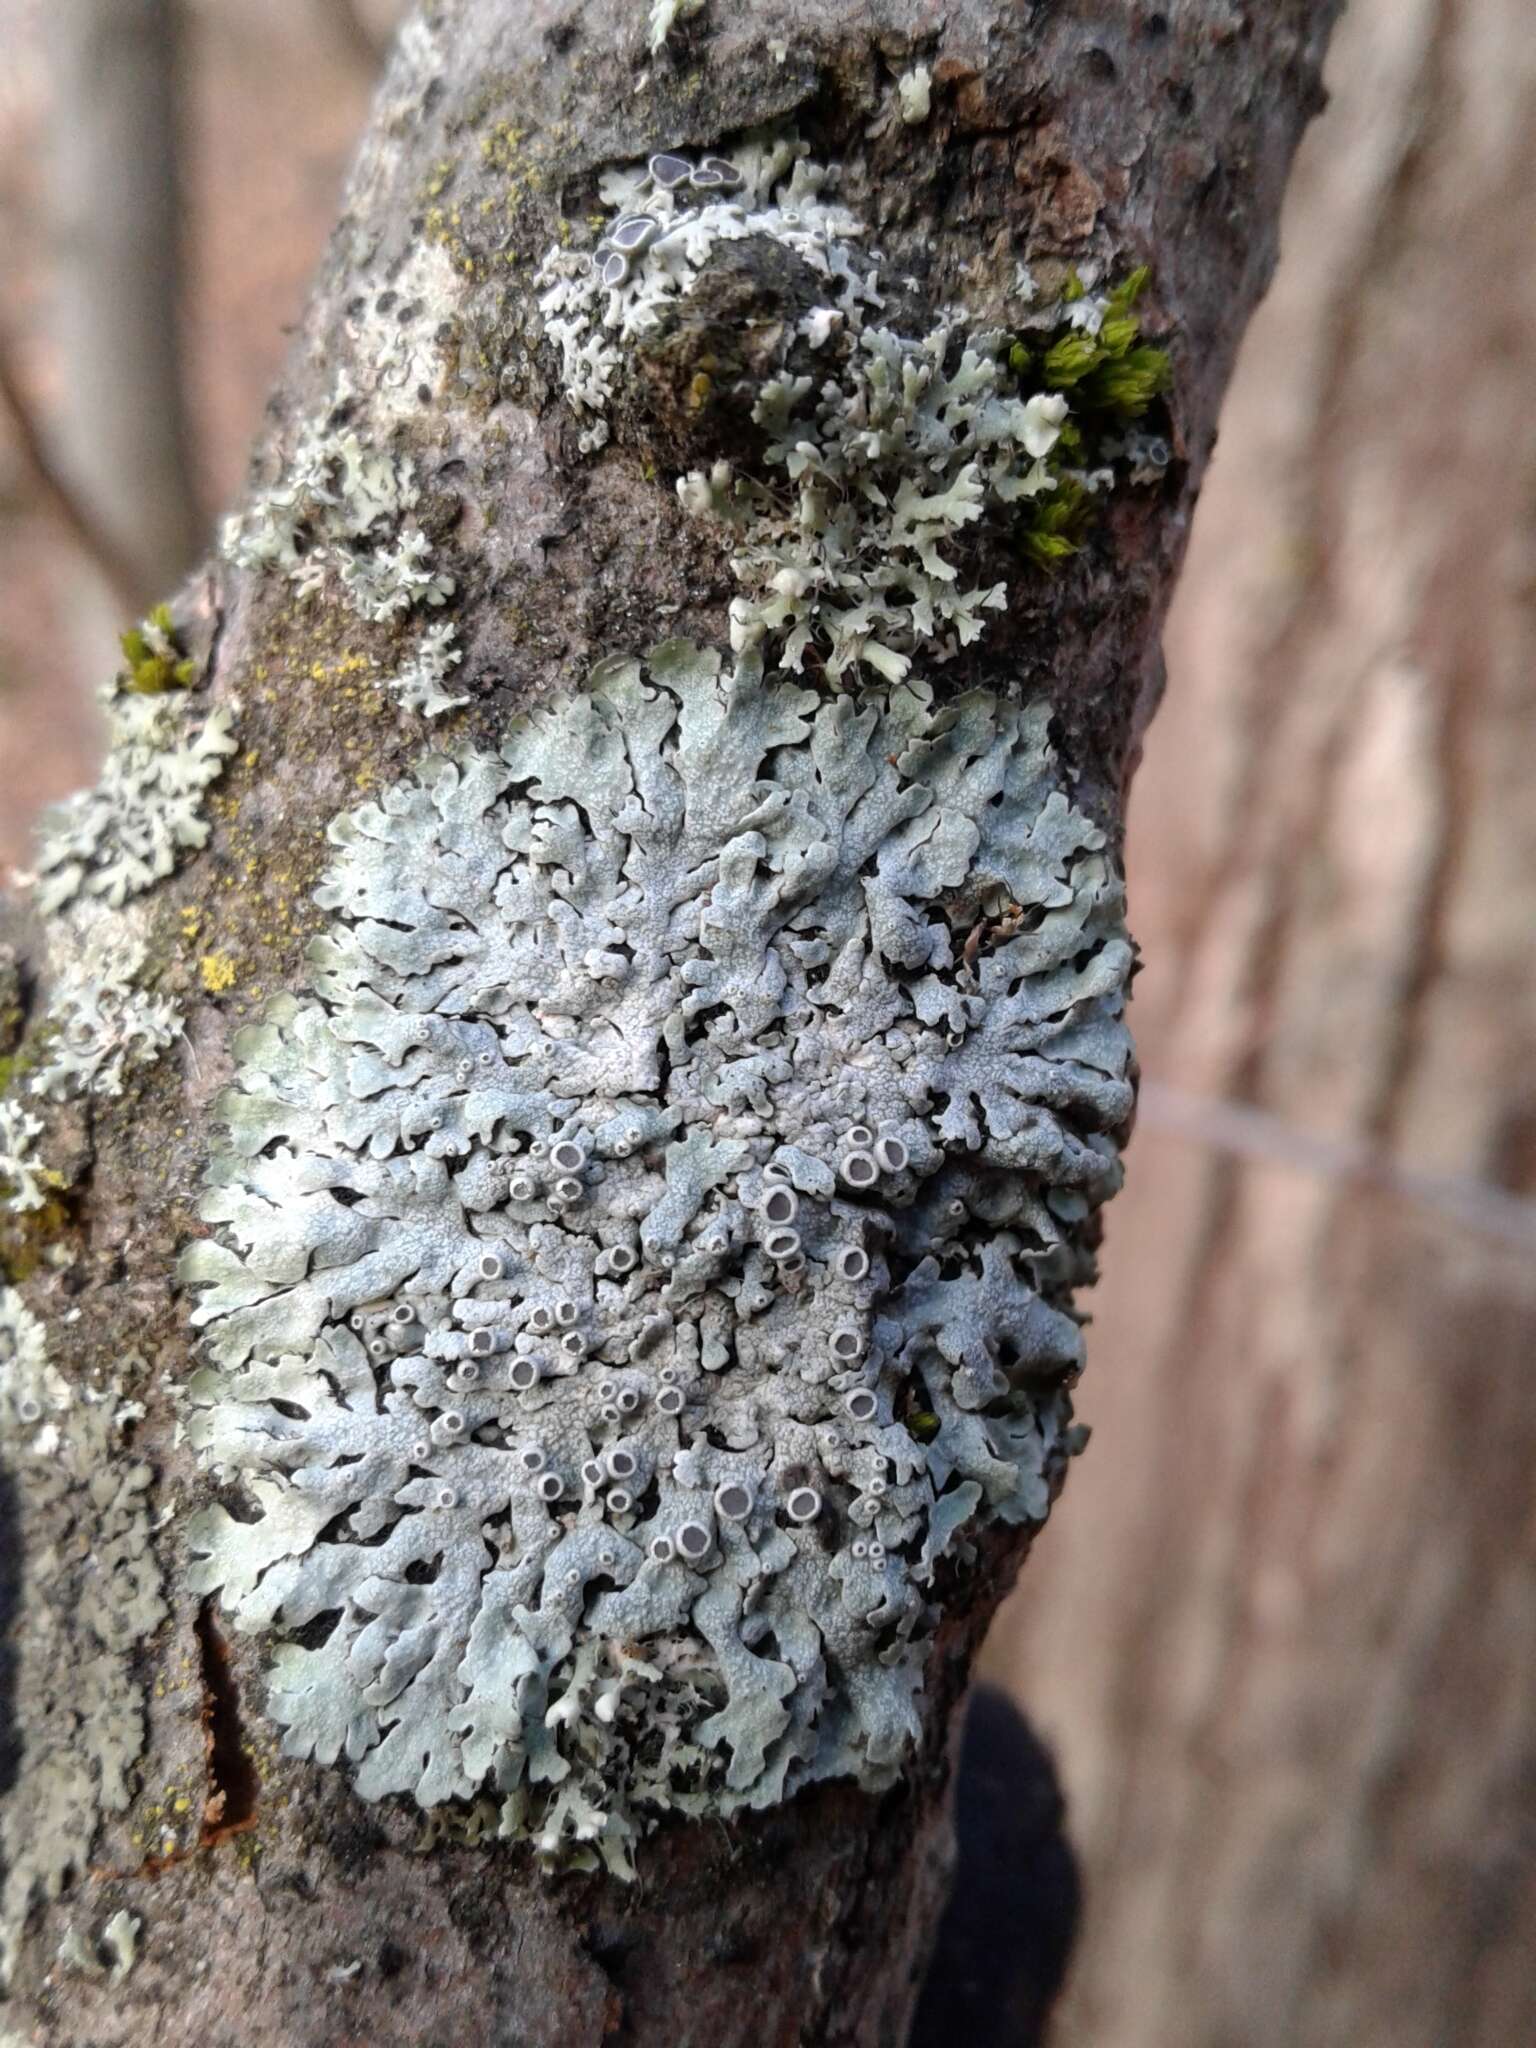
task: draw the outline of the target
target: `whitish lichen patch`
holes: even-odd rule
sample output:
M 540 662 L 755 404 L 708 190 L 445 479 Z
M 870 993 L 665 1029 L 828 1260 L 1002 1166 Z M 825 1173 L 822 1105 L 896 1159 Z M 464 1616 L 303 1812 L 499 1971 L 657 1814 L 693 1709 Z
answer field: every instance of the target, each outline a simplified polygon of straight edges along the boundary
M 228 560 L 253 572 L 282 574 L 300 597 L 316 595 L 334 578 L 354 613 L 374 624 L 442 606 L 455 589 L 455 579 L 442 568 L 418 519 L 421 491 L 414 460 L 366 445 L 345 418 L 347 393 L 343 388 L 319 418 L 307 423 L 278 480 L 257 493 L 242 512 L 226 522 L 221 543 Z M 405 707 L 433 717 L 463 701 L 443 687 L 459 658 L 450 624 L 442 620 L 428 628 L 398 674 L 385 680 Z M 380 412 L 392 411 L 396 402 L 386 395 Z
M 1163 353 L 1141 346 L 1133 302 L 1146 273 L 1099 299 L 1082 294 L 1043 313 L 1064 334 L 1030 345 L 953 310 L 920 336 L 877 323 L 889 295 L 882 262 L 856 217 L 833 197 L 836 171 L 817 165 L 791 136 L 749 142 L 728 158 L 665 152 L 605 176 L 601 194 L 610 211 L 594 254 L 553 247 L 540 270 L 545 330 L 561 351 L 563 385 L 588 453 L 605 446 L 628 351 L 654 333 L 691 290 L 720 244 L 766 237 L 797 258 L 825 294 L 794 330 L 820 368 L 762 382 L 752 412 L 768 443 L 752 474 L 721 464 L 678 480 L 684 509 L 728 522 L 732 568 L 742 587 L 730 610 L 734 646 L 765 640 L 765 652 L 796 673 L 808 659 L 834 678 L 861 669 L 899 680 L 917 656 L 940 662 L 972 644 L 1008 598 L 1007 576 L 1021 557 L 1045 568 L 1076 551 L 1090 500 L 1116 482 L 1115 460 L 1127 456 L 1134 481 L 1160 474 L 1104 422 L 1123 430 L 1154 402 L 1168 370 Z M 927 115 L 929 76 L 921 66 L 899 82 L 903 119 Z
M 826 285 L 828 318 L 856 324 L 881 304 L 875 259 L 861 248 L 863 229 L 855 214 L 827 196 L 832 174 L 810 160 L 805 146 L 786 136 L 741 147 L 729 159 L 661 153 L 644 166 L 613 169 L 602 179 L 602 198 L 612 214 L 596 257 L 556 245 L 543 260 L 541 307 L 547 332 L 561 350 L 565 396 L 584 424 L 581 446 L 589 452 L 604 446 L 610 434 L 605 414 L 617 390 L 625 344 L 656 330 L 665 310 L 689 292 L 700 269 L 720 243 L 766 235 L 803 260 Z
M 111 1916 L 94 1942 L 74 1926 L 67 1929 L 59 1944 L 58 1957 L 60 1964 L 87 1977 L 119 1982 L 130 1972 L 136 1960 L 143 1921 L 124 1908 Z
M 1089 1219 L 1119 1181 L 1118 1137 L 1131 1109 L 1121 888 L 1100 834 L 1060 788 L 1044 712 L 974 692 L 944 706 L 909 682 L 836 699 L 674 642 L 600 667 L 587 691 L 514 727 L 500 752 L 434 757 L 380 800 L 337 820 L 311 998 L 285 998 L 241 1037 L 202 1213 L 217 1232 L 184 1261 L 210 1363 L 191 1385 L 190 1435 L 234 1496 L 188 1523 L 194 1588 L 218 1590 L 242 1627 L 278 1631 L 269 1702 L 291 1754 L 350 1762 L 365 1797 L 496 1798 L 503 1832 L 627 1868 L 634 1831 L 659 1810 L 726 1814 L 835 1774 L 886 1785 L 907 1753 L 947 1555 L 962 1528 L 1041 1519 L 1082 1349 L 1070 1291 L 1091 1272 Z
M 862 666 L 895 680 L 907 674 L 914 652 L 938 653 L 974 643 L 989 612 L 1006 607 L 1007 584 L 968 585 L 954 554 L 966 531 L 990 513 L 1057 488 L 1045 460 L 1056 444 L 1069 407 L 1060 393 L 1039 393 L 1024 401 L 1011 392 L 994 348 L 962 348 L 949 368 L 954 331 L 943 325 L 919 343 L 873 328 L 861 334 L 840 376 L 815 385 L 809 376 L 769 381 L 753 413 L 770 434 L 765 460 L 782 478 L 773 483 L 714 475 L 705 509 L 696 477 L 683 480 L 684 505 L 724 517 L 735 531 L 732 567 L 745 590 L 730 607 L 736 644 L 767 635 L 787 668 L 799 672 L 813 644 L 833 677 Z
M 108 1958 L 108 1970 L 113 1982 L 119 1981 L 129 1973 L 137 1958 L 139 1940 L 143 1924 L 140 1918 L 123 1908 L 109 1918 L 102 1931 L 101 1944 Z
M 320 421 L 308 423 L 278 481 L 256 493 L 244 510 L 226 522 L 222 539 L 225 555 L 239 567 L 281 570 L 301 596 L 318 592 L 328 574 L 335 574 L 346 591 L 353 610 L 375 623 L 401 615 L 418 605 L 440 606 L 454 589 L 453 579 L 436 568 L 429 539 L 414 516 L 421 495 L 413 461 L 365 447 L 353 428 L 328 423 L 338 410 L 339 399 Z
M 461 650 L 456 646 L 453 626 L 447 622 L 436 622 L 426 628 L 416 647 L 395 675 L 387 679 L 386 686 L 394 692 L 403 707 L 430 718 L 457 707 L 465 700 L 446 687 L 451 672 L 462 660 Z
M 900 78 L 897 87 L 901 118 L 906 125 L 920 125 L 930 118 L 932 75 L 927 65 L 919 64 Z
M 195 666 L 178 643 L 169 608 L 161 605 L 121 637 L 126 664 L 102 692 L 109 723 L 108 747 L 99 783 L 43 813 L 32 882 L 38 908 L 50 921 L 50 980 L 28 1087 L 32 1097 L 57 1103 L 86 1094 L 121 1095 L 129 1069 L 151 1063 L 181 1032 L 177 1005 L 139 985 L 145 964 L 144 916 L 134 900 L 171 873 L 184 852 L 205 846 L 210 828 L 202 813 L 202 799 L 236 750 L 233 707 L 201 708 L 194 693 Z M 14 1100 L 0 1102 L 0 1202 L 23 1211 L 43 1205 L 48 1175 L 32 1152 L 42 1122 Z
M 133 1668 L 135 1650 L 165 1614 L 145 1507 L 151 1470 L 125 1452 L 116 1393 L 72 1389 L 48 1360 L 44 1330 L 13 1290 L 0 1290 L 0 1454 L 18 1494 L 17 1520 L 23 1536 L 14 1624 L 15 1700 L 23 1741 L 18 1777 L 0 1807 L 0 1986 L 8 1980 L 30 1910 L 39 1899 L 54 1898 L 83 1870 L 103 1818 L 126 1807 L 144 1740 L 143 1704 Z
M 13 1097 L 0 1097 L 0 1204 L 21 1211 L 36 1210 L 46 1202 L 45 1170 L 35 1151 L 35 1143 L 43 1128 L 42 1121 Z
M 155 694 L 138 694 L 119 679 L 104 693 L 109 719 L 109 746 L 99 782 L 44 812 L 38 841 L 36 899 L 41 913 L 50 915 L 78 897 L 95 897 L 115 908 L 169 874 L 183 851 L 205 845 L 209 828 L 201 813 L 201 799 L 235 750 L 232 712 L 223 706 L 200 715 L 195 697 L 182 687 Z
M 122 920 L 109 915 L 87 923 L 74 956 L 52 982 L 48 1012 L 49 1035 L 29 1086 L 34 1094 L 57 1102 L 88 1093 L 119 1096 L 130 1068 L 150 1063 L 181 1034 L 181 1014 L 171 1000 L 146 994 L 135 982 L 144 965 L 143 947 L 125 930 Z

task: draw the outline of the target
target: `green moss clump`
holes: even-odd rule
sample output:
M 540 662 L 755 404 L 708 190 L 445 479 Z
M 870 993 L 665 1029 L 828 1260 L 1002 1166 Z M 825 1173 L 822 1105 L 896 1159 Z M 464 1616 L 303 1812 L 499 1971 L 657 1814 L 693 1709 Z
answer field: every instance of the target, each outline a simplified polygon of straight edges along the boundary
M 1089 494 L 1081 483 L 1070 477 L 1064 477 L 1051 495 L 1036 501 L 1030 522 L 1021 535 L 1021 547 L 1024 554 L 1041 569 L 1052 570 L 1080 550 L 1092 523 L 1093 505 Z
M 152 609 L 145 620 L 121 633 L 119 643 L 128 668 L 121 687 L 138 694 L 161 694 L 173 688 L 189 688 L 196 679 L 196 663 L 183 654 L 177 643 L 169 604 L 161 603 Z
M 1094 398 L 1102 408 L 1128 420 L 1143 418 L 1155 400 L 1167 391 L 1170 378 L 1169 360 L 1165 351 L 1150 346 L 1133 349 L 1120 358 L 1104 362 L 1095 373 Z
M 1071 409 L 1046 464 L 1056 481 L 1054 490 L 1031 500 L 1017 530 L 1020 550 L 1037 567 L 1051 571 L 1082 549 L 1095 520 L 1095 496 L 1084 480 L 1086 473 L 1104 468 L 1119 449 L 1119 436 L 1150 413 L 1171 387 L 1171 361 L 1165 349 L 1143 342 L 1138 303 L 1149 281 L 1149 268 L 1141 265 L 1105 296 L 1097 332 L 1066 324 L 1037 338 L 1033 349 L 1019 338 L 1010 342 L 1006 357 L 1024 395 L 1053 390 L 1068 397 Z M 1062 307 L 1084 299 L 1087 291 L 1074 270 L 1062 288 L 1059 302 Z
M 1057 338 L 1046 351 L 1042 368 L 1047 388 L 1071 392 L 1074 409 L 1079 415 L 1097 413 L 1125 422 L 1141 419 L 1169 386 L 1172 368 L 1165 350 L 1141 342 L 1141 322 L 1135 308 L 1148 280 L 1149 270 L 1141 265 L 1108 295 L 1104 316 L 1096 334 L 1076 329 Z

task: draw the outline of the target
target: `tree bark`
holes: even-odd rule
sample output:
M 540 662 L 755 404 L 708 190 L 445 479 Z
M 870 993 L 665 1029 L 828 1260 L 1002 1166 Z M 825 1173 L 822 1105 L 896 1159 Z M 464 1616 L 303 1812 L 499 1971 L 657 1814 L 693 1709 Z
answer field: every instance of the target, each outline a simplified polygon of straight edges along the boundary
M 1128 1197 L 1113 1216 L 1089 1410 L 1099 1422 L 1072 1499 L 991 1644 L 990 1663 L 1059 1751 L 1091 1902 L 1060 2038 L 1116 2048 L 1494 2044 L 1533 2038 L 1532 1661 L 1533 1266 L 1531 729 L 1536 671 L 1531 614 L 1533 283 L 1520 251 L 1521 198 L 1532 182 L 1536 65 L 1522 8 L 1496 0 L 1451 7 L 1366 0 L 1348 11 L 1330 57 L 1335 99 L 1300 155 L 1282 229 L 1286 258 L 1240 361 L 1168 642 L 1174 685 L 1139 784 L 1130 854 L 1149 969 L 1139 993 L 1145 1073 L 1185 1095 L 1181 1127 L 1160 1129 L 1149 1084 Z M 1412 395 L 1455 390 L 1455 422 L 1432 427 Z M 1197 1107 L 1226 1097 L 1257 1111 L 1240 1128 Z
M 719 643 L 728 586 L 649 467 L 683 468 L 661 396 L 594 468 L 581 464 L 534 325 L 529 274 L 566 219 L 589 212 L 596 170 L 668 146 L 719 148 L 755 124 L 795 119 L 932 321 L 979 267 L 1091 262 L 1110 279 L 1150 262 L 1149 324 L 1174 352 L 1172 467 L 1055 579 L 1036 579 L 972 657 L 966 674 L 1012 695 L 1049 696 L 1080 803 L 1118 839 L 1126 788 L 1160 685 L 1159 630 L 1238 336 L 1272 269 L 1278 201 L 1296 138 L 1314 108 L 1331 0 L 1289 0 L 1257 10 L 1206 0 L 1163 12 L 964 0 L 937 20 L 914 0 L 871 7 L 793 0 L 740 12 L 719 4 L 677 29 L 654 60 L 632 5 L 456 0 L 408 21 L 385 78 L 339 225 L 255 460 L 263 481 L 383 341 L 378 324 L 430 267 L 458 281 L 436 337 L 449 371 L 422 387 L 415 443 L 425 528 L 454 558 L 468 732 L 493 744 L 510 710 L 567 693 L 597 656 L 677 631 Z M 262 1714 L 262 1655 L 187 1590 L 175 1527 L 160 1540 L 170 1618 L 140 1656 L 149 1730 L 134 1805 L 103 1828 L 89 1878 L 33 1919 L 6 2020 L 34 2041 L 304 2044 L 535 2041 L 896 2043 L 906 2028 L 947 1884 L 949 1745 L 974 1651 L 1025 1547 L 1018 1535 L 989 1537 L 971 1598 L 948 1615 L 929 1667 L 924 1746 L 899 1787 L 878 1799 L 836 1783 L 732 1824 L 665 1825 L 642 1845 L 637 1885 L 591 1876 L 550 1880 L 498 1845 L 417 1850 L 421 1813 L 358 1801 L 345 1773 L 282 1760 Z M 193 1222 L 211 1099 L 230 1072 L 232 1033 L 272 992 L 301 985 L 325 825 L 365 787 L 394 780 L 418 751 L 421 731 L 354 679 L 391 645 L 321 598 L 296 603 L 287 582 L 216 563 L 181 606 L 208 703 L 239 705 L 239 757 L 212 800 L 213 839 L 154 894 L 162 990 L 189 1004 L 186 1050 L 125 1100 L 72 1120 L 75 1189 L 47 1258 L 22 1258 L 26 1296 L 72 1380 L 108 1369 L 145 1409 L 134 1442 L 168 1511 L 198 1486 L 173 1399 L 195 1358 L 173 1269 Z M 112 1982 L 58 1964 L 59 1943 L 121 1909 L 143 1919 L 140 1958 Z M 893 119 L 893 81 L 921 58 L 932 67 L 933 109 L 925 123 Z M 367 446 L 373 397 L 359 375 L 349 421 Z

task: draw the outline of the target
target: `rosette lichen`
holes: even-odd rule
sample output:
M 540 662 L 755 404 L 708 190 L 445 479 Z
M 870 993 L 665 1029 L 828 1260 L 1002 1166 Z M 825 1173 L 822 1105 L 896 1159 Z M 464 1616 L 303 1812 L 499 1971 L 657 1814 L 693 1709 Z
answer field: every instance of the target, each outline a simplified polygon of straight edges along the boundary
M 337 819 L 310 994 L 282 999 L 239 1039 L 202 1212 L 212 1231 L 184 1261 L 209 1362 L 190 1387 L 189 1433 L 225 1494 L 188 1522 L 194 1590 L 218 1591 L 241 1627 L 276 1631 L 269 1704 L 292 1755 L 351 1762 L 362 1795 L 498 1802 L 502 1832 L 627 1868 L 633 1834 L 660 1810 L 724 1814 L 836 1774 L 889 1784 L 916 1735 L 925 1653 L 970 1530 L 1043 1518 L 1082 1351 L 1070 1293 L 1091 1274 L 1095 1211 L 1116 1186 L 1131 1093 L 1121 886 L 1101 833 L 1064 792 L 1043 708 L 905 681 L 842 697 L 677 642 L 601 665 L 581 691 L 514 724 L 500 750 L 434 755 L 379 800 Z

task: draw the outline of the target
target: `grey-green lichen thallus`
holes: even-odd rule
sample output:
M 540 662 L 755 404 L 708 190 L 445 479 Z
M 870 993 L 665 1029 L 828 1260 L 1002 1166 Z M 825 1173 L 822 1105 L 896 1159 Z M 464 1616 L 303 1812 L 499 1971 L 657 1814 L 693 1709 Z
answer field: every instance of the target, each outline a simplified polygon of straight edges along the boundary
M 1168 451 L 1139 425 L 1163 374 L 1138 351 L 1133 286 L 1036 311 L 1020 265 L 1016 330 L 973 332 L 959 311 L 915 338 L 885 325 L 882 263 L 802 143 L 770 134 L 721 157 L 669 151 L 608 175 L 596 249 L 549 252 L 539 301 L 587 457 L 608 445 L 627 357 L 725 242 L 766 235 L 825 287 L 798 335 L 820 372 L 767 377 L 752 402 L 756 455 L 677 478 L 684 511 L 717 525 L 737 583 L 726 654 L 679 639 L 602 659 L 567 695 L 514 721 L 499 746 L 448 744 L 374 801 L 337 819 L 309 985 L 239 1036 L 201 1212 L 213 1231 L 183 1261 L 207 1363 L 188 1391 L 187 1432 L 225 1498 L 185 1524 L 195 1587 L 274 1639 L 269 1702 L 290 1754 L 348 1767 L 360 1794 L 478 1808 L 549 1860 L 632 1872 L 634 1841 L 660 1814 L 727 1815 L 832 1776 L 890 1785 L 917 1737 L 926 1653 L 981 1529 L 1044 1518 L 1083 1351 L 1072 1291 L 1092 1276 L 1098 1208 L 1116 1188 L 1133 1099 L 1122 884 L 1101 830 L 1073 803 L 1044 705 L 950 682 L 946 670 L 1009 599 L 999 562 L 1032 574 L 1072 549 L 1088 503 L 1125 481 L 1156 480 Z M 336 577 L 365 616 L 445 607 L 455 588 L 415 523 L 412 470 L 322 423 L 226 542 L 239 562 L 295 580 Z M 453 621 L 425 626 L 405 707 L 449 714 Z

